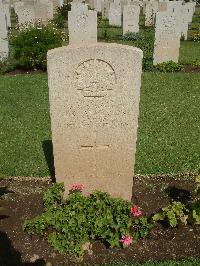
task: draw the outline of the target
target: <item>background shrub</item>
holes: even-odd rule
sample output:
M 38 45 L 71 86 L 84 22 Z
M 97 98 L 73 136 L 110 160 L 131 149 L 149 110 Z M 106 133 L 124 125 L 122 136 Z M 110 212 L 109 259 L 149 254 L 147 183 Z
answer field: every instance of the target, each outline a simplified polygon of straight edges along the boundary
M 35 24 L 37 25 L 27 25 L 23 28 L 16 28 L 11 32 L 10 37 L 10 43 L 12 47 L 13 52 L 13 56 L 17 63 L 17 66 L 22 68 L 29 69 L 46 69 L 47 63 L 47 51 L 54 48 L 62 46 L 63 41 L 65 40 L 65 36 L 63 32 L 55 27 L 54 23 L 50 23 L 46 25 Z
M 192 36 L 192 40 L 196 42 L 200 42 L 200 31 L 193 33 Z
M 176 63 L 172 61 L 167 61 L 169 62 L 164 62 L 156 65 L 155 68 L 156 69 L 161 72 L 165 72 L 163 73 L 170 72 L 178 72 L 183 70 L 183 65 L 182 65 L 178 63 Z
M 143 50 L 143 70 L 145 71 L 149 71 L 153 69 L 153 61 L 154 43 L 154 37 L 155 33 L 154 28 L 148 28 L 150 29 L 146 29 L 145 32 L 142 33 L 140 37 L 138 37 L 134 45 L 142 50 Z
M 68 18 L 68 11 L 72 10 L 71 9 L 71 5 L 69 3 L 67 4 L 66 4 L 60 7 L 58 7 L 56 11 L 58 11 L 54 14 L 54 18 L 53 21 L 58 28 L 64 28 L 66 26 Z
M 142 37 L 140 33 L 127 32 L 127 33 L 123 35 L 123 40 L 128 41 L 138 41 Z

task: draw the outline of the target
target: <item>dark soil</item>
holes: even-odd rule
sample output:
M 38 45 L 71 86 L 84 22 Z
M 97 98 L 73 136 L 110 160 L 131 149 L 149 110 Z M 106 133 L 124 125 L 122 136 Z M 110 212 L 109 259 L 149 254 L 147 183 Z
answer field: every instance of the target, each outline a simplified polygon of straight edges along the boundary
M 82 262 L 79 262 L 67 255 L 61 255 L 53 250 L 48 244 L 45 236 L 30 236 L 22 231 L 22 223 L 26 218 L 30 218 L 42 213 L 43 208 L 42 201 L 42 196 L 44 192 L 50 184 L 50 179 L 16 178 L 9 178 L 0 180 L 0 194 L 2 198 L 0 205 L 5 208 L 0 217 L 0 266 L 31 265 L 53 265 L 57 266 L 62 265 L 77 265 L 85 263 L 84 265 L 89 265 L 109 263 L 117 261 L 132 262 L 143 262 L 149 260 L 155 260 L 182 259 L 186 257 L 200 257 L 200 226 L 180 226 L 173 229 L 165 228 L 160 225 L 155 228 L 148 237 L 139 241 L 136 246 L 126 249 L 112 249 L 97 241 L 93 243 L 91 252 L 85 254 Z M 166 205 L 172 200 L 188 201 L 194 198 L 194 193 L 195 184 L 193 175 L 170 176 L 138 176 L 134 178 L 134 197 L 133 201 L 141 206 L 147 215 L 151 215 Z
M 29 69 L 31 70 L 21 69 L 16 69 L 9 72 L 7 72 L 3 75 L 10 75 L 12 76 L 22 74 L 33 74 L 31 75 L 35 74 L 46 73 L 46 70 L 35 70 Z
M 35 74 L 46 73 L 46 70 L 35 70 L 29 69 L 31 70 L 21 69 L 15 69 L 15 70 L 5 73 L 5 75 L 11 75 L 28 74 L 33 74 L 31 75 Z M 189 65 L 184 65 L 184 70 L 182 70 L 186 73 L 200 73 L 200 67 L 198 66 L 191 65 L 187 64 Z
M 185 65 L 184 68 L 184 72 L 189 73 L 200 73 L 200 67 L 199 66 L 189 65 Z

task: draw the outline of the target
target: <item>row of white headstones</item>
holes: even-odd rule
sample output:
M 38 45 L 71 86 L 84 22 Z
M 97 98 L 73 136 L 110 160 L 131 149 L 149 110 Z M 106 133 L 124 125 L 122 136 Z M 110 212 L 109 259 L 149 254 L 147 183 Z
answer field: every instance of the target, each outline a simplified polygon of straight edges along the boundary
M 181 36 L 187 39 L 188 25 L 192 20 L 193 15 L 195 11 L 195 4 L 189 3 L 184 4 L 180 1 L 164 1 L 166 2 L 157 3 L 157 11 L 151 9 L 151 24 L 148 19 L 148 26 L 152 25 L 154 18 L 155 20 L 155 32 L 154 55 L 154 64 L 170 61 L 178 62 Z M 97 11 L 89 10 L 86 4 L 75 2 L 72 6 L 68 19 L 69 37 L 69 44 L 92 43 L 97 42 Z M 124 5 L 123 12 L 123 34 L 130 32 L 139 33 L 139 24 L 140 6 L 135 4 Z M 111 25 L 117 25 L 118 22 L 121 22 L 121 5 L 119 0 L 114 0 L 114 2 L 110 4 L 109 21 Z M 153 6 L 151 2 L 145 4 L 145 15 L 150 10 L 148 7 L 149 5 Z M 114 12 L 114 11 L 117 5 L 118 13 Z M 116 14 L 119 14 L 118 18 Z
M 145 22 L 146 26 L 151 26 L 156 21 L 155 41 L 154 50 L 154 64 L 170 61 L 178 62 L 180 43 L 180 41 L 182 34 L 186 40 L 187 38 L 188 25 L 191 21 L 195 10 L 195 2 L 184 3 L 181 1 L 167 1 L 158 3 L 157 1 L 145 2 L 144 3 L 143 9 L 145 13 Z M 75 0 L 72 5 L 69 15 L 68 28 L 69 26 L 69 39 L 70 43 L 93 43 L 97 42 L 97 12 L 92 10 L 88 10 L 88 6 Z M 38 0 L 34 6 L 34 9 L 30 9 L 31 5 L 24 5 L 24 2 L 15 2 L 15 11 L 21 24 L 39 19 L 46 21 L 53 18 L 53 7 L 51 2 L 39 2 L 43 0 Z M 129 3 L 123 6 L 123 34 L 130 32 L 139 33 L 139 26 L 140 4 L 135 2 L 135 4 L 128 2 Z M 0 57 L 3 58 L 7 57 L 8 53 L 7 29 L 10 25 L 10 17 L 8 4 L 1 5 L 2 0 L 0 0 L 0 49 Z M 109 25 L 121 26 L 122 6 L 120 0 L 115 0 L 109 4 Z M 46 17 L 42 15 L 46 13 Z M 104 12 L 106 14 L 105 9 Z
M 53 19 L 54 6 L 52 0 L 37 0 L 29 1 L 26 0 L 22 1 L 15 1 L 13 5 L 16 14 L 18 18 L 18 23 L 22 25 L 26 24 L 27 23 L 35 23 L 36 21 L 40 21 L 44 23 L 47 23 L 48 21 Z M 10 10 L 11 4 L 10 0 L 0 0 L 0 59 L 3 59 L 7 57 L 9 52 L 8 37 L 8 28 L 11 27 L 11 21 Z M 58 0 L 57 2 L 58 6 L 62 6 L 64 2 L 62 0 Z

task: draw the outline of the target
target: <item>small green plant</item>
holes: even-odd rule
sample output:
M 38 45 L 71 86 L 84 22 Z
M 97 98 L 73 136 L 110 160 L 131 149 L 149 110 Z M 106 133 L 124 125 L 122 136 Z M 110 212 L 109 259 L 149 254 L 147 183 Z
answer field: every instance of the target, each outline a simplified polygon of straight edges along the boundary
M 127 33 L 123 35 L 123 40 L 128 41 L 136 41 L 142 38 L 141 34 L 139 33 L 127 32 Z
M 49 23 L 46 25 L 39 24 L 31 25 L 26 25 L 26 27 L 22 27 L 13 29 L 10 35 L 10 43 L 12 46 L 13 52 L 13 56 L 16 61 L 18 66 L 22 68 L 29 69 L 46 69 L 47 63 L 47 51 L 54 48 L 62 46 L 62 44 L 65 39 L 65 34 L 61 30 L 57 29 L 53 23 Z
M 200 31 L 198 31 L 192 34 L 192 40 L 195 42 L 200 42 Z
M 176 202 L 174 201 L 173 203 L 168 206 L 164 208 L 159 212 L 155 214 L 152 218 L 153 221 L 155 222 L 160 221 L 164 221 L 164 220 L 172 227 L 176 227 L 178 224 L 180 222 L 184 224 L 187 224 L 188 214 L 189 210 L 187 209 L 186 208 L 184 204 L 180 202 Z
M 67 198 L 63 199 L 64 187 L 62 183 L 52 185 L 44 195 L 44 212 L 40 215 L 30 220 L 26 220 L 23 225 L 24 230 L 30 234 L 42 234 L 44 230 L 49 228 L 52 230 L 47 230 L 48 238 L 49 243 L 57 250 L 62 253 L 66 252 L 80 256 L 83 255 L 85 245 L 97 239 L 107 243 L 112 247 L 125 247 L 130 245 L 140 237 L 145 237 L 148 233 L 152 226 L 137 205 L 132 207 L 131 203 L 121 199 L 113 198 L 108 194 L 104 192 L 94 192 L 89 196 L 85 196 L 81 193 L 83 188 L 82 184 L 74 184 Z
M 200 176 L 199 174 L 196 178 L 196 188 L 195 190 L 197 199 L 195 203 L 193 204 L 192 209 L 192 222 L 195 224 L 200 225 Z
M 197 67 L 197 68 L 200 67 L 200 59 L 196 59 L 192 64 L 192 66 Z
M 5 59 L 1 61 L 0 62 L 0 74 L 3 74 L 13 71 L 16 67 L 14 63 L 10 58 L 6 58 L 8 59 Z
M 163 73 L 172 72 L 170 73 L 174 72 L 178 72 L 183 70 L 183 65 L 180 64 L 172 61 L 167 61 L 169 62 L 164 62 L 156 65 L 155 68 L 157 70 L 160 72 L 165 72 Z

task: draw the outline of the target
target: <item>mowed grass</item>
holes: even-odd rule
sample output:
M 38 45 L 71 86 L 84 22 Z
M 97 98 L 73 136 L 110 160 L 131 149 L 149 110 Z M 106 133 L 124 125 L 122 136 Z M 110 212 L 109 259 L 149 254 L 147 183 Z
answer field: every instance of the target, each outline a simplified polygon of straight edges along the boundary
M 199 106 L 200 100 L 200 74 L 195 74 L 177 73 L 173 74 L 165 73 L 144 73 L 143 78 L 141 96 L 140 112 L 136 163 L 135 172 L 142 174 L 169 173 L 175 173 L 199 170 L 200 166 L 200 110 Z
M 189 259 L 186 259 L 178 261 L 173 260 L 167 261 L 156 261 L 158 262 L 150 261 L 140 264 L 141 263 L 134 263 L 128 262 L 130 263 L 121 262 L 110 264 L 106 264 L 103 266 L 142 266 L 140 265 L 147 266 L 199 266 L 200 264 L 200 259 L 198 258 L 193 258 Z M 97 264 L 96 266 L 98 266 Z
M 200 74 L 187 74 L 183 73 L 175 74 L 153 73 L 144 73 L 142 82 L 138 142 L 137 148 L 135 172 L 139 174 L 173 173 L 190 171 L 194 171 L 200 168 L 200 110 L 199 106 L 200 100 L 199 86 L 200 82 Z M 48 96 L 47 74 L 38 74 L 35 75 L 0 76 L 0 176 L 48 176 L 50 174 L 44 152 L 50 156 L 50 147 L 46 146 L 51 139 Z
M 180 51 L 179 58 L 179 62 L 185 64 L 191 64 L 196 61 L 200 61 L 200 42 L 186 41 L 181 41 Z
M 0 176 L 9 176 L 7 175 L 16 176 L 45 176 L 49 174 L 43 150 L 43 141 L 51 139 L 50 134 L 50 125 L 48 99 L 47 78 L 47 74 L 42 75 L 29 75 L 7 76 L 0 76 Z

